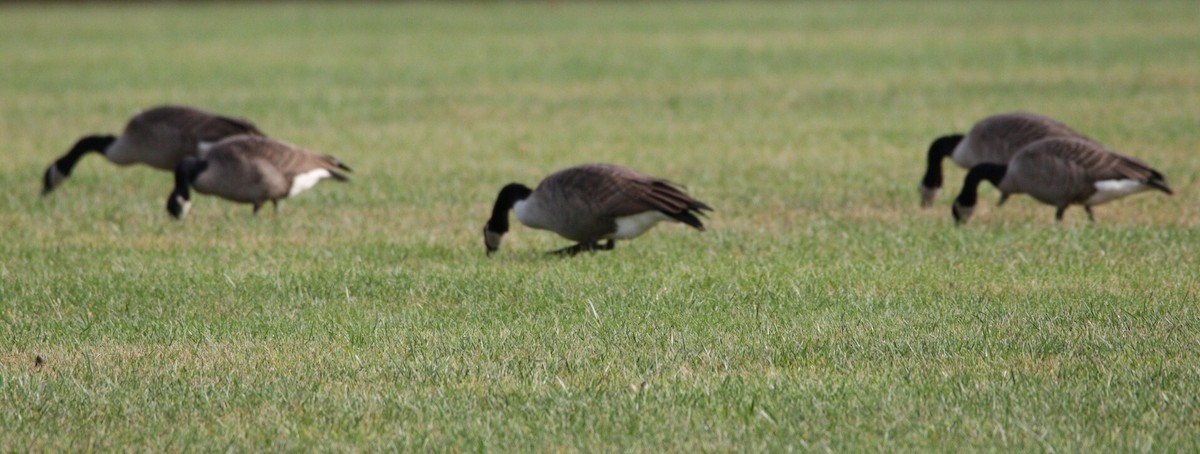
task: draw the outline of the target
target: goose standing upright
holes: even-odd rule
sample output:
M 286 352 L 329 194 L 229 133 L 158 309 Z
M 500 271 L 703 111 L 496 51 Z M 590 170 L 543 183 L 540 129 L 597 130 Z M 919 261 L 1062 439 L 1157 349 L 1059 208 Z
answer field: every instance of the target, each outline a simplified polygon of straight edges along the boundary
M 489 256 L 499 248 L 503 236 L 509 229 L 508 211 L 512 209 L 521 223 L 532 228 L 549 230 L 578 243 L 553 252 L 558 254 L 573 255 L 583 251 L 610 250 L 615 247 L 615 240 L 637 237 L 661 221 L 670 220 L 684 223 L 698 230 L 704 230 L 703 224 L 697 216 L 712 208 L 684 193 L 672 182 L 642 174 L 629 168 L 608 164 L 586 164 L 560 170 L 546 177 L 533 189 L 518 183 L 510 183 L 499 192 L 491 217 L 484 227 L 484 242 Z M 602 240 L 607 240 L 605 245 L 598 244 Z
M 1153 188 L 1169 195 L 1173 193 L 1162 174 L 1139 160 L 1109 151 L 1091 141 L 1075 138 L 1048 138 L 1030 144 L 1017 153 L 1008 164 L 981 164 L 972 168 L 965 178 L 964 185 L 952 208 L 952 214 L 958 224 L 965 223 L 971 216 L 977 201 L 977 187 L 985 179 L 1001 191 L 1000 205 L 1012 194 L 1026 193 L 1043 203 L 1057 207 L 1056 220 L 1061 221 L 1066 208 L 1071 204 L 1083 205 L 1090 220 L 1094 222 L 1093 206 Z
M 123 166 L 138 163 L 164 170 L 173 170 L 185 156 L 193 156 L 203 149 L 227 137 L 241 134 L 264 135 L 256 126 L 247 120 L 218 115 L 195 107 L 164 105 L 145 110 L 131 118 L 120 136 L 106 135 L 90 135 L 80 138 L 71 149 L 47 168 L 43 180 L 43 195 L 48 194 L 66 179 L 83 156 L 91 152 L 99 152 L 112 163 Z
M 947 157 L 966 170 L 983 163 L 1006 164 L 1020 149 L 1033 142 L 1050 137 L 1069 137 L 1091 140 L 1067 126 L 1051 118 L 1038 114 L 1023 112 L 1011 112 L 989 116 L 977 122 L 966 135 L 955 134 L 939 137 L 932 142 L 927 155 L 927 170 L 920 185 L 921 207 L 931 206 L 943 183 L 942 160 Z
M 349 179 L 336 170 L 351 171 L 349 167 L 331 156 L 314 153 L 277 140 L 259 136 L 242 135 L 231 137 L 217 143 L 198 157 L 185 157 L 175 169 L 176 185 L 167 202 L 167 211 L 177 219 L 181 219 L 190 208 L 190 187 L 198 192 L 217 196 L 235 202 L 252 204 L 255 215 L 267 200 L 278 210 L 278 200 L 294 196 L 310 188 L 326 177 L 346 182 Z

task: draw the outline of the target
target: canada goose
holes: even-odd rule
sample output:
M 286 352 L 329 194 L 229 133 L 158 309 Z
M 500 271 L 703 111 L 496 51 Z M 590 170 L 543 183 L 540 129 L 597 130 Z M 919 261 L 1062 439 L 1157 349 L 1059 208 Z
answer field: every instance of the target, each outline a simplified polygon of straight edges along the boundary
M 197 154 L 199 150 L 229 136 L 241 134 L 264 135 L 255 125 L 243 119 L 222 116 L 192 107 L 167 105 L 155 107 L 137 114 L 131 118 L 120 136 L 106 135 L 89 135 L 79 139 L 69 152 L 52 163 L 44 174 L 43 196 L 48 194 L 68 177 L 81 157 L 90 152 L 99 152 L 113 163 L 121 166 L 140 163 L 162 170 L 174 170 L 183 157 Z
M 549 230 L 578 243 L 553 252 L 557 254 L 573 255 L 585 251 L 614 249 L 616 239 L 630 239 L 640 235 L 662 220 L 672 220 L 684 223 L 699 230 L 705 229 L 697 215 L 712 208 L 682 192 L 673 182 L 648 176 L 628 168 L 609 164 L 586 164 L 557 171 L 543 179 L 535 190 L 518 183 L 510 183 L 499 192 L 491 217 L 484 227 L 484 242 L 489 256 L 499 248 L 502 237 L 509 229 L 508 211 L 512 209 L 521 223 L 532 228 Z M 604 246 L 599 245 L 600 240 L 608 240 Z
M 177 219 L 182 219 L 190 207 L 190 187 L 201 193 L 213 195 L 235 202 L 252 204 L 255 215 L 265 201 L 271 201 L 278 212 L 277 200 L 293 196 L 313 186 L 321 179 L 333 178 L 339 181 L 348 181 L 347 177 L 337 172 L 336 169 L 351 171 L 349 167 L 331 156 L 318 154 L 267 137 L 242 135 L 228 138 L 217 143 L 198 157 L 186 156 L 175 169 L 176 185 L 167 202 L 167 211 Z
M 1072 137 L 1091 140 L 1067 126 L 1049 117 L 1025 112 L 1011 112 L 989 116 L 977 122 L 966 135 L 956 134 L 939 137 L 931 143 L 927 157 L 927 170 L 920 185 L 921 207 L 931 206 L 943 182 L 941 161 L 947 157 L 964 169 L 970 169 L 982 163 L 1004 164 L 1008 162 L 1014 154 L 1030 143 L 1049 137 Z
M 1093 206 L 1149 189 L 1154 189 L 1173 194 L 1162 174 L 1136 159 L 1109 151 L 1088 140 L 1073 138 L 1048 138 L 1030 144 L 1017 153 L 1008 164 L 981 164 L 972 168 L 967 175 L 961 192 L 953 204 L 952 214 L 958 224 L 965 223 L 972 214 L 977 200 L 977 188 L 982 180 L 987 180 L 1001 191 L 1000 205 L 1012 194 L 1027 193 L 1039 201 L 1057 207 L 1056 219 L 1061 221 L 1065 210 L 1071 204 L 1083 205 L 1090 220 L 1094 222 Z

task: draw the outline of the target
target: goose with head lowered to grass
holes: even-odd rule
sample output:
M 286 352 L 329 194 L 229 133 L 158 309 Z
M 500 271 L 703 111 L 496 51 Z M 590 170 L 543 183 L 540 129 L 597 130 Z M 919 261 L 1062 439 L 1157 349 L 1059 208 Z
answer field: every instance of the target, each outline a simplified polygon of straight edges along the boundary
M 1094 222 L 1093 206 L 1150 189 L 1159 190 L 1169 195 L 1173 193 L 1162 174 L 1141 161 L 1107 150 L 1091 141 L 1072 138 L 1049 138 L 1030 144 L 1017 153 L 1008 164 L 981 164 L 971 169 L 966 176 L 963 187 L 952 208 L 952 214 L 958 224 L 965 223 L 971 216 L 977 201 L 977 187 L 985 179 L 1001 191 L 1000 205 L 1012 194 L 1027 193 L 1040 202 L 1057 207 L 1056 220 L 1061 221 L 1067 206 L 1074 204 L 1084 206 L 1090 220 Z
M 278 200 L 294 196 L 310 188 L 323 179 L 330 178 L 343 182 L 349 179 L 337 170 L 351 171 L 349 167 L 331 156 L 314 153 L 277 140 L 259 136 L 235 136 L 217 143 L 198 157 L 185 157 L 175 170 L 176 187 L 167 199 L 167 211 L 177 219 L 182 219 L 190 207 L 190 187 L 198 192 L 213 195 L 235 202 L 252 204 L 255 215 L 266 201 L 270 201 L 278 213 Z
M 574 255 L 582 251 L 609 250 L 615 248 L 615 241 L 637 237 L 661 221 L 670 220 L 683 223 L 698 230 L 705 230 L 698 216 L 713 208 L 683 193 L 673 182 L 649 176 L 625 167 L 608 164 L 586 164 L 560 170 L 546 177 L 533 189 L 518 183 L 510 183 L 499 192 L 491 217 L 484 227 L 484 242 L 489 256 L 499 248 L 503 236 L 509 229 L 508 211 L 512 209 L 521 223 L 532 228 L 549 230 L 578 243 L 553 252 L 562 255 Z
M 931 206 L 943 183 L 942 160 L 948 157 L 959 166 L 968 170 L 977 165 L 986 163 L 1005 164 L 1021 149 L 1032 142 L 1051 137 L 1068 137 L 1091 140 L 1058 121 L 1042 115 L 1025 112 L 1010 112 L 990 116 L 978 121 L 966 135 L 955 134 L 939 137 L 932 142 L 927 153 L 927 169 L 920 186 L 921 207 Z
M 43 180 L 43 195 L 48 194 L 67 178 L 81 158 L 90 152 L 98 152 L 111 162 L 121 166 L 139 163 L 163 170 L 173 171 L 184 157 L 196 155 L 199 151 L 227 137 L 235 135 L 264 135 L 257 127 L 247 120 L 219 115 L 193 107 L 166 105 L 145 110 L 130 119 L 120 136 L 106 135 L 89 135 L 79 139 L 71 149 L 47 168 Z

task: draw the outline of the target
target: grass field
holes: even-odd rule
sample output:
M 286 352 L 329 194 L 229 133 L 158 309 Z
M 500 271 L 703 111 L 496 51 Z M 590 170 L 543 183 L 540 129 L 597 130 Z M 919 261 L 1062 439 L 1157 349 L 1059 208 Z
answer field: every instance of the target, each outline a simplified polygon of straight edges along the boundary
M 1195 451 L 1200 449 L 1200 183 L 1200 10 L 1194 2 L 1028 2 L 580 3 L 271 3 L 0 5 L 0 447 L 0 451 L 210 451 L 383 449 L 473 451 L 912 451 Z M 84 133 L 117 132 L 136 110 L 169 101 L 252 118 L 271 136 L 337 156 L 356 169 L 351 184 L 326 183 L 255 218 L 248 207 L 198 195 L 186 221 L 173 222 L 164 210 L 172 176 L 143 167 L 117 168 L 93 154 L 50 197 L 39 198 L 41 172 Z M 997 192 L 988 185 L 970 225 L 954 227 L 949 206 L 964 173 L 947 162 L 947 185 L 935 208 L 919 210 L 917 189 L 928 141 L 992 113 L 1021 109 L 1052 115 L 1115 149 L 1142 158 L 1165 173 L 1177 195 L 1140 194 L 1098 208 L 1095 225 L 1076 207 L 1057 225 L 1051 208 L 1022 195 L 996 209 Z M 557 260 L 542 253 L 568 244 L 550 233 L 515 227 L 496 256 L 486 259 L 480 231 L 499 188 L 512 180 L 531 184 L 557 168 L 590 161 L 621 163 L 686 184 L 691 194 L 717 208 L 705 233 L 667 224 L 610 252 Z

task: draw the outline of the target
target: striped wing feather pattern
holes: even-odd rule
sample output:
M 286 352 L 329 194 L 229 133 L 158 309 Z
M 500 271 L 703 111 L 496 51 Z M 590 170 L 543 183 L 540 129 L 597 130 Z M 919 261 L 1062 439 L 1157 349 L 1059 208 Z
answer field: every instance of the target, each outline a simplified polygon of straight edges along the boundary
M 279 199 L 287 197 L 296 176 L 318 169 L 327 169 L 333 178 L 344 181 L 349 179 L 335 169 L 349 169 L 332 157 L 315 153 L 270 138 L 251 136 L 237 136 L 218 142 L 205 156 L 213 168 L 210 172 L 202 173 L 195 183 L 196 188 L 202 192 L 218 194 L 236 201 L 251 202 Z
M 337 172 L 338 169 L 349 170 L 349 168 L 331 156 L 314 153 L 279 141 L 262 138 L 249 138 L 238 142 L 238 149 L 250 156 L 256 156 L 267 164 L 277 169 L 289 182 L 298 175 L 319 169 L 326 169 L 338 180 L 348 180 L 345 176 Z
M 980 163 L 1005 163 L 1026 145 L 1048 137 L 1066 137 L 1091 140 L 1062 123 L 1049 117 L 1027 112 L 1012 112 L 992 116 L 979 121 L 969 132 L 961 146 L 970 148 L 972 152 L 969 157 L 963 157 L 970 162 L 959 162 L 969 168 Z
M 173 130 L 193 145 L 197 141 L 214 143 L 227 137 L 240 134 L 265 135 L 252 123 L 243 119 L 219 115 L 195 108 L 182 106 L 161 106 L 143 112 L 132 119 L 126 131 L 130 133 L 138 133 L 143 130 L 167 127 Z
M 569 168 L 548 176 L 539 186 L 539 191 L 549 188 L 558 192 L 556 199 L 564 200 L 573 199 L 590 206 L 595 215 L 616 218 L 638 214 L 650 211 L 657 211 L 698 229 L 703 229 L 703 223 L 695 216 L 702 210 L 712 210 L 709 206 L 685 194 L 673 183 L 667 180 L 648 176 L 628 168 L 605 164 L 590 164 Z M 568 189 L 581 192 L 575 195 L 565 194 Z
M 1013 189 L 1023 190 L 1043 202 L 1059 206 L 1075 203 L 1083 203 L 1097 192 L 1096 182 L 1111 180 L 1131 180 L 1143 183 L 1170 194 L 1170 190 L 1161 174 L 1140 160 L 1107 150 L 1088 140 L 1059 138 L 1040 141 L 1030 145 L 1014 158 L 1010 170 Z

